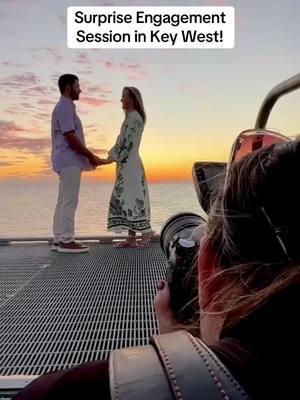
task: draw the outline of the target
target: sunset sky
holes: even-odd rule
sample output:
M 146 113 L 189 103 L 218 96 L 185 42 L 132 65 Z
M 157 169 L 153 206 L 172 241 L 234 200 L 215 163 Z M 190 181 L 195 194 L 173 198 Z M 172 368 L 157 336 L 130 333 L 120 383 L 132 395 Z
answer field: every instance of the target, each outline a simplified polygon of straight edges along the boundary
M 0 0 L 0 85 L 1 89 L 0 106 L 0 179 L 33 178 L 43 180 L 55 178 L 50 162 L 50 118 L 52 110 L 59 97 L 57 79 L 61 74 L 69 72 L 79 76 L 82 91 L 81 100 L 75 104 L 84 126 L 87 146 L 101 157 L 105 156 L 108 149 L 113 145 L 124 117 L 119 100 L 123 85 L 137 86 L 143 94 L 148 120 L 142 141 L 141 154 L 149 181 L 180 180 L 190 179 L 193 162 L 200 160 L 215 160 L 226 161 L 230 146 L 234 138 L 241 130 L 253 127 L 259 107 L 268 90 L 281 81 L 299 72 L 300 60 L 299 42 L 300 32 L 299 18 L 300 12 L 300 3 L 294 0 L 278 1 L 260 0 L 150 1 L 46 0 Z M 220 50 L 76 50 L 67 48 L 67 30 L 66 19 L 68 6 L 87 5 L 145 6 L 149 5 L 174 6 L 183 4 L 193 6 L 209 6 L 222 5 L 235 6 L 236 22 L 235 49 Z M 300 94 L 297 92 L 283 98 L 274 109 L 268 126 L 290 135 L 300 132 L 299 110 Z M 114 166 L 106 166 L 86 176 L 94 179 L 109 180 L 114 177 Z

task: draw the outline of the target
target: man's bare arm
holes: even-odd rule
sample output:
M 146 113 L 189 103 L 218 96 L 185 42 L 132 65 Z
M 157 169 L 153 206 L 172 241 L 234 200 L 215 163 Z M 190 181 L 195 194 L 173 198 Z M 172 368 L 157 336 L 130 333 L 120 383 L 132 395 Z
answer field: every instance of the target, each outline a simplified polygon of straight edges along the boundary
M 86 157 L 92 162 L 94 161 L 95 155 L 84 146 L 75 135 L 75 131 L 71 131 L 64 134 L 64 136 L 68 143 L 71 148 L 72 149 L 81 155 L 85 156 Z

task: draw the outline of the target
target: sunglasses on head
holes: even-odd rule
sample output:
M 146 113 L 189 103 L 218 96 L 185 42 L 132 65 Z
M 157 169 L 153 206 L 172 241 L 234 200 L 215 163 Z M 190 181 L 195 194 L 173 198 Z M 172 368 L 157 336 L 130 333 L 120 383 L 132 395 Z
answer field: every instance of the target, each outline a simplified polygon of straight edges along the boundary
M 291 139 L 279 133 L 268 130 L 257 129 L 255 130 L 246 130 L 240 133 L 234 142 L 232 147 L 229 161 L 228 166 L 230 167 L 231 162 L 236 162 L 240 160 L 245 156 L 256 150 L 272 145 L 272 144 L 290 142 Z
M 227 187 L 230 170 L 232 165 L 251 153 L 258 150 L 272 145 L 281 143 L 281 144 L 293 141 L 288 137 L 273 131 L 261 129 L 257 129 L 255 130 L 246 130 L 240 133 L 234 142 L 231 151 L 230 157 L 227 166 L 226 174 L 225 178 L 224 189 Z M 272 221 L 264 206 L 259 204 L 260 209 L 275 236 L 280 247 L 288 261 L 291 261 L 291 257 L 289 256 L 285 242 L 283 237 L 286 231 L 286 227 L 276 225 Z
M 219 193 L 220 187 L 226 188 L 228 183 L 228 178 L 230 169 L 233 164 L 239 161 L 248 154 L 259 149 L 278 143 L 284 144 L 293 140 L 274 131 L 265 129 L 270 114 L 275 104 L 279 98 L 300 88 L 300 73 L 297 74 L 273 87 L 268 93 L 260 107 L 255 124 L 255 129 L 247 130 L 241 132 L 233 144 L 228 164 L 216 162 L 198 162 L 193 165 L 193 178 L 199 203 L 207 214 L 210 212 L 211 205 L 215 203 L 211 196 L 215 193 Z M 272 230 L 286 258 L 290 261 L 291 259 L 288 254 L 284 238 L 287 231 L 286 227 L 278 226 L 274 223 L 263 206 L 258 202 L 259 207 L 265 218 Z

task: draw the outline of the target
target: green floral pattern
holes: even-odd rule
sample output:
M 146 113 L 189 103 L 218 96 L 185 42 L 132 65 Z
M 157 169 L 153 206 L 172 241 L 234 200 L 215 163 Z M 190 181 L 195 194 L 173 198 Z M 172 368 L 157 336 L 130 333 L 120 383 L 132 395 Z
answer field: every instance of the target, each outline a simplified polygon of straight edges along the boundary
M 116 143 L 108 154 L 117 162 L 116 173 L 116 178 L 109 205 L 108 220 L 108 230 L 114 231 L 118 233 L 130 229 L 136 231 L 151 232 L 150 217 L 150 207 L 148 189 L 146 178 L 142 161 L 139 155 L 139 150 L 144 124 L 139 114 L 135 110 L 127 115 L 122 125 L 120 134 L 117 139 Z

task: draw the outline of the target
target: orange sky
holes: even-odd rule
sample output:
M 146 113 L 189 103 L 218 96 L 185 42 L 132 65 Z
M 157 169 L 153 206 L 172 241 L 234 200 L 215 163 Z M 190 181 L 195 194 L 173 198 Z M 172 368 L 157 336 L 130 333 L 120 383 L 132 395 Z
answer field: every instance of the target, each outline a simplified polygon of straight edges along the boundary
M 194 162 L 199 161 L 212 161 L 221 160 L 222 161 L 226 159 L 226 153 L 222 152 L 214 156 L 214 152 L 199 152 L 199 157 L 197 150 L 191 151 L 185 154 L 176 149 L 169 153 L 154 148 L 153 150 L 149 149 L 141 155 L 143 160 L 147 178 L 149 182 L 168 181 L 184 181 L 192 179 L 192 167 Z M 41 155 L 39 154 L 27 154 L 23 152 L 7 149 L 5 150 L 0 150 L 0 157 L 3 153 L 2 161 L 2 165 L 0 169 L 0 179 L 15 178 L 41 178 L 48 179 L 57 175 L 51 169 L 49 153 Z M 95 171 L 83 173 L 87 179 L 95 179 L 105 181 L 110 181 L 114 179 L 115 175 L 115 163 L 110 165 L 99 167 Z M 99 153 L 100 158 L 106 154 Z
M 82 95 L 76 106 L 84 128 L 87 147 L 103 158 L 115 142 L 124 116 L 120 106 L 120 97 L 123 86 L 137 86 L 143 95 L 148 119 L 143 135 L 140 152 L 149 181 L 191 180 L 192 164 L 197 161 L 226 161 L 234 138 L 243 130 L 253 127 L 261 104 L 268 91 L 278 83 L 299 72 L 300 56 L 298 41 L 295 35 L 298 31 L 300 4 L 291 0 L 283 2 L 263 2 L 256 0 L 249 2 L 222 0 L 221 5 L 235 6 L 236 20 L 236 44 L 233 50 L 172 50 L 168 51 L 150 50 L 76 50 L 67 48 L 66 19 L 67 7 L 81 1 L 60 0 L 54 8 L 52 1 L 27 0 L 25 13 L 20 1 L 6 1 L 1 4 L 0 21 L 1 49 L 0 74 L 1 97 L 0 102 L 0 179 L 30 178 L 47 179 L 56 177 L 52 170 L 50 160 L 50 121 L 53 108 L 59 97 L 57 79 L 62 73 L 71 72 L 79 75 Z M 298 105 L 300 101 L 300 90 L 281 99 L 272 112 L 268 126 L 289 135 L 299 132 Z M 114 166 L 107 166 L 85 176 L 93 179 L 114 180 Z M 205 5 L 219 4 L 218 0 L 208 0 Z M 174 0 L 171 5 L 181 5 L 180 0 Z M 194 0 L 190 5 L 202 5 Z

